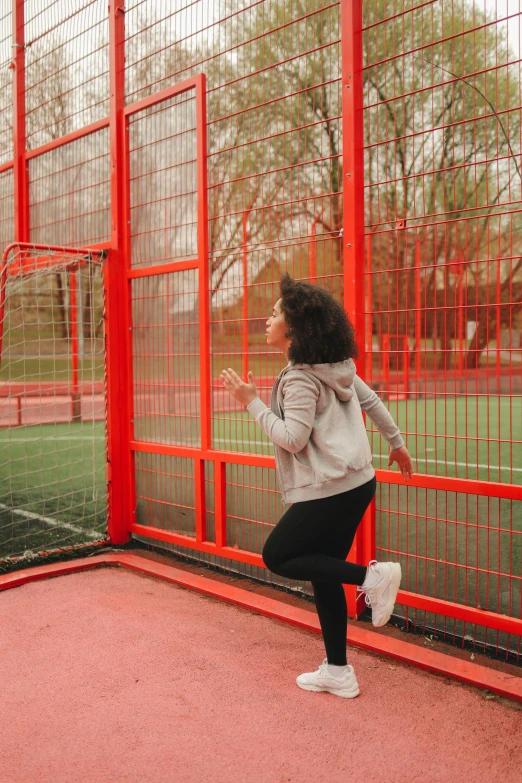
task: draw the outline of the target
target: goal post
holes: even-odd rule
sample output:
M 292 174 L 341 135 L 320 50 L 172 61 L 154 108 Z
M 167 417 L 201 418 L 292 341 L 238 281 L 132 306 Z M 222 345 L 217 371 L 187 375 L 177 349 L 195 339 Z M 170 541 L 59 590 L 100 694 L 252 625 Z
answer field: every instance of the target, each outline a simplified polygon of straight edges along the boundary
M 107 539 L 107 462 L 105 336 L 104 332 L 105 298 L 102 264 L 106 250 L 21 243 L 13 243 L 3 251 L 0 272 L 0 561 L 31 559 L 41 552 L 98 543 Z M 79 356 L 79 335 L 85 348 Z

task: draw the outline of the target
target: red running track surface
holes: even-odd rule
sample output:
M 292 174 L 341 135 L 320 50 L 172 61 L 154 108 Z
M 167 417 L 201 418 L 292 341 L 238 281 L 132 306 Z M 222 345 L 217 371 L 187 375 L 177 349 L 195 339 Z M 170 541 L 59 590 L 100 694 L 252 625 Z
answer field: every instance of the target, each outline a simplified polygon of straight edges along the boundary
M 114 568 L 102 568 L 30 583 L 1 593 L 2 625 L 0 644 L 2 691 L 0 764 L 2 783 L 53 783 L 117 781 L 121 783 L 342 783 L 381 779 L 391 783 L 432 783 L 462 779 L 469 783 L 501 780 L 505 783 L 519 783 L 522 712 L 484 698 L 484 694 L 417 669 L 351 648 L 347 651 L 360 682 L 361 696 L 352 700 L 302 691 L 295 684 L 296 674 L 317 668 L 323 657 L 322 637 L 152 577 Z

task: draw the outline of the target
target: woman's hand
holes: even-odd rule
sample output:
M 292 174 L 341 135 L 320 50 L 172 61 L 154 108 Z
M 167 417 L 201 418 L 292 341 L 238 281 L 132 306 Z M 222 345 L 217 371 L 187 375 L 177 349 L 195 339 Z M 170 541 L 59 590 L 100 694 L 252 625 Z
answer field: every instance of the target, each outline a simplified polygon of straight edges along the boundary
M 226 389 L 241 403 L 246 406 L 252 402 L 257 396 L 257 388 L 253 380 L 253 376 L 251 372 L 248 373 L 248 383 L 244 383 L 238 375 L 230 368 L 223 370 L 220 376 Z
M 413 467 L 411 458 L 408 451 L 405 446 L 390 451 L 388 466 L 389 467 L 395 462 L 397 462 L 398 466 L 402 473 L 403 477 L 407 480 L 413 476 Z

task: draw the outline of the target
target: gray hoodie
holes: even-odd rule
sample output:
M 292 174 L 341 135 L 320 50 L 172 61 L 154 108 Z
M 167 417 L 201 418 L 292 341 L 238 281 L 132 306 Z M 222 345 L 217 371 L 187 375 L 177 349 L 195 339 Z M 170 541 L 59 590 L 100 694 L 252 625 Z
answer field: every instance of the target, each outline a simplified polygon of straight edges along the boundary
M 284 504 L 326 497 L 344 492 L 364 484 L 375 475 L 369 443 L 361 410 L 366 412 L 393 449 L 404 445 L 399 429 L 379 397 L 356 374 L 356 367 L 352 358 L 338 363 L 309 365 L 289 363 L 277 377 L 272 390 L 270 409 L 258 397 L 246 407 L 274 443 L 277 476 Z

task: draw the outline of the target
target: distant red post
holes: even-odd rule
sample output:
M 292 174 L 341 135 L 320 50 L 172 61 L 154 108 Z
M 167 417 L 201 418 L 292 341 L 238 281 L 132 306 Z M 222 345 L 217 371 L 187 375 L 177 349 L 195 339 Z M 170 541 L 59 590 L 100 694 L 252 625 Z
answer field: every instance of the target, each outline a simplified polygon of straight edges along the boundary
M 13 107 L 14 179 L 14 237 L 17 242 L 29 242 L 28 176 L 26 169 L 25 151 L 26 145 L 25 75 L 25 48 L 24 25 L 24 0 L 14 0 L 12 17 L 13 25 L 13 57 L 10 68 L 14 69 L 13 84 Z
M 463 351 L 464 345 L 463 322 L 464 313 L 463 312 L 463 275 L 464 271 L 463 258 L 463 254 L 460 250 L 459 257 L 459 283 L 458 287 L 459 291 L 458 310 L 459 315 L 458 328 L 458 336 L 459 354 L 458 367 L 459 375 L 462 375 L 463 365 Z
M 462 280 L 464 271 L 463 252 L 459 251 L 458 257 L 449 264 L 449 270 L 452 274 L 457 275 L 457 301 L 458 321 L 457 332 L 455 341 L 457 345 L 458 358 L 455 364 L 458 369 L 459 375 L 463 372 L 463 350 L 464 346 L 463 323 L 463 282 Z
M 316 284 L 317 280 L 316 248 L 316 225 L 319 219 L 317 216 L 312 222 L 310 230 L 309 253 L 309 279 L 311 284 Z
M 242 317 L 243 328 L 242 331 L 242 354 L 243 380 L 246 381 L 249 370 L 249 350 L 248 327 L 248 248 L 247 250 L 248 234 L 247 223 L 250 210 L 246 210 L 243 214 L 242 218 L 243 222 L 242 257 L 243 283 L 243 294 Z
M 500 393 L 500 335 L 501 319 L 500 298 L 501 296 L 500 279 L 501 272 L 500 257 L 497 257 L 496 282 L 496 299 L 497 303 L 496 332 L 496 364 L 497 386 L 497 393 Z
M 421 256 L 420 251 L 421 243 L 417 240 L 415 244 L 415 383 L 414 387 L 417 392 L 421 373 L 421 294 L 421 280 L 420 276 L 421 262 Z
M 79 389 L 78 364 L 78 355 L 79 351 L 78 338 L 77 307 L 77 270 L 73 269 L 70 274 L 70 302 L 71 324 L 71 341 L 72 363 L 71 409 L 72 421 L 75 422 L 81 421 L 81 405 Z

